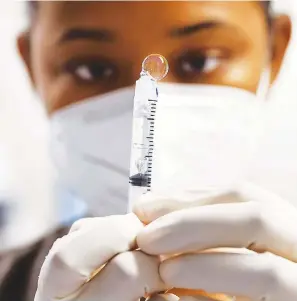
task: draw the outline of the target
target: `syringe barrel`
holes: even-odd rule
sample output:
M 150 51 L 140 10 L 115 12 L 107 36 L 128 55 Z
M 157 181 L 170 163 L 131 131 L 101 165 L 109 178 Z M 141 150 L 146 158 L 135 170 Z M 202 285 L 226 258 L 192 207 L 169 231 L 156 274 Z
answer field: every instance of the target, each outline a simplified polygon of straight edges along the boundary
M 143 194 L 147 193 L 151 188 L 151 177 L 154 142 L 154 126 L 158 96 L 156 82 L 148 75 L 143 74 L 136 83 L 134 100 L 133 119 L 132 140 L 130 164 L 130 174 L 129 203 L 131 204 Z

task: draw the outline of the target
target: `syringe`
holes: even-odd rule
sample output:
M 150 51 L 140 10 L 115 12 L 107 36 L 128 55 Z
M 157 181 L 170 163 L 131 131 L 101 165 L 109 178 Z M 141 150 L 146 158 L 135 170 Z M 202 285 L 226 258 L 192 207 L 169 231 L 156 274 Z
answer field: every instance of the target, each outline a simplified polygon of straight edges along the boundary
M 155 123 L 158 101 L 158 91 L 157 82 L 165 77 L 168 72 L 168 65 L 167 60 L 162 56 L 157 54 L 153 54 L 145 58 L 143 62 L 139 80 L 137 80 L 135 90 L 133 116 L 133 123 L 132 142 L 130 164 L 130 180 L 129 201 L 130 207 L 141 195 L 151 191 L 154 153 Z M 209 294 L 202 290 L 195 291 L 180 289 L 171 289 L 165 293 L 176 293 L 181 296 L 186 295 L 209 297 L 219 301 L 234 301 L 236 297 L 230 297 L 223 294 Z
M 144 194 L 151 190 L 153 156 L 154 148 L 154 129 L 157 106 L 158 96 L 157 81 L 162 79 L 168 74 L 168 65 L 167 61 L 162 55 L 156 54 L 152 54 L 145 58 L 142 64 L 142 69 L 139 80 L 137 80 L 135 90 L 133 116 L 133 125 L 132 142 L 130 164 L 130 181 L 129 202 L 130 204 Z

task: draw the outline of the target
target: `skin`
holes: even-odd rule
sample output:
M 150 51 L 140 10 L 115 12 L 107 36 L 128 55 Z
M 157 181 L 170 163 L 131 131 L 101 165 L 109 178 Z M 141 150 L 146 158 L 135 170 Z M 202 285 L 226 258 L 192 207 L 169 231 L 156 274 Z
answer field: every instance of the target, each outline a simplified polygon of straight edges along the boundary
M 83 99 L 134 84 L 139 77 L 142 60 L 151 53 L 160 53 L 168 59 L 170 70 L 164 81 L 183 83 L 196 83 L 226 85 L 242 88 L 252 92 L 256 91 L 261 73 L 270 60 L 272 71 L 271 83 L 276 78 L 291 35 L 291 25 L 287 16 L 279 16 L 273 20 L 272 31 L 269 30 L 263 8 L 257 1 L 239 2 L 222 1 L 174 2 L 165 1 L 161 2 L 73 2 L 69 1 L 61 2 L 41 1 L 29 31 L 21 35 L 18 40 L 20 53 L 28 69 L 33 85 L 44 101 L 49 114 L 59 109 Z

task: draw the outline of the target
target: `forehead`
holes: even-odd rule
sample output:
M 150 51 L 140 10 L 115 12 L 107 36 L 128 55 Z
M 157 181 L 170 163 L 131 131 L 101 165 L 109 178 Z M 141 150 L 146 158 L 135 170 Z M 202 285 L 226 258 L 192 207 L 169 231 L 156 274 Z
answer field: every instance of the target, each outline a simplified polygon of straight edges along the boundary
M 119 30 L 129 27 L 135 30 L 140 27 L 146 28 L 148 32 L 156 29 L 161 30 L 168 25 L 171 26 L 178 26 L 211 19 L 239 26 L 248 26 L 257 13 L 262 12 L 258 1 L 235 1 L 180 1 L 174 2 L 170 1 L 154 2 L 156 1 L 133 2 L 77 1 L 64 1 L 60 2 L 50 1 L 44 1 L 40 7 L 41 12 L 40 19 L 51 24 L 67 26 L 93 26 L 95 25 L 107 27 L 110 29 Z

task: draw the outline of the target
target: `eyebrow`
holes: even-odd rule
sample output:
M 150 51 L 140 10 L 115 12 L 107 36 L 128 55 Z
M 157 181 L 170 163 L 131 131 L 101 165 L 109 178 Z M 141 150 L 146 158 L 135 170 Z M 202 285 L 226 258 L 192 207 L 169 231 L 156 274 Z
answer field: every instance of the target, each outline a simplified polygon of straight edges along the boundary
M 223 26 L 224 24 L 220 22 L 214 21 L 209 21 L 207 22 L 202 22 L 186 26 L 179 28 L 174 29 L 168 34 L 172 37 L 181 37 L 191 35 L 200 31 L 214 28 Z
M 59 40 L 60 43 L 73 41 L 78 40 L 90 40 L 102 42 L 110 42 L 114 41 L 114 34 L 110 31 L 103 29 L 90 29 L 78 28 L 75 28 L 68 30 L 64 33 L 62 35 L 60 39 Z
M 91 40 L 101 42 L 112 42 L 116 39 L 114 33 L 108 30 L 104 29 L 93 29 L 77 28 L 73 28 L 64 32 L 59 40 L 60 43 L 68 42 L 78 40 Z M 197 33 L 199 31 L 205 30 L 222 26 L 223 24 L 219 22 L 213 21 L 207 21 L 209 22 L 204 22 L 186 26 L 179 28 L 174 29 L 169 32 L 169 36 L 174 37 L 181 37 L 186 36 Z

